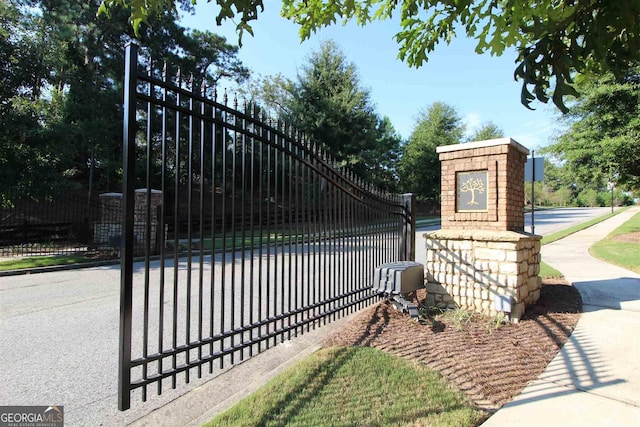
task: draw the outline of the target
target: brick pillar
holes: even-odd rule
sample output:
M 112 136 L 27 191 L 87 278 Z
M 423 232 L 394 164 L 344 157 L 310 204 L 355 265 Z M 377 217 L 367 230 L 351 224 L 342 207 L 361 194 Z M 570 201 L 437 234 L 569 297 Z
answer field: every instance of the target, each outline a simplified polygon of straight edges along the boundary
M 442 169 L 442 205 L 441 210 L 442 230 L 426 233 L 426 273 L 427 303 L 431 305 L 462 308 L 490 315 L 506 311 L 515 323 L 523 314 L 526 306 L 535 303 L 540 295 L 541 281 L 538 276 L 540 259 L 540 237 L 524 233 L 524 167 L 529 150 L 510 138 L 498 139 L 437 147 Z
M 498 139 L 437 147 L 441 163 L 442 171 L 441 191 L 442 199 L 441 215 L 442 221 L 442 229 L 480 229 L 487 230 L 524 231 L 524 167 L 529 150 L 510 138 Z M 484 187 L 482 193 L 477 190 L 475 196 L 487 204 L 469 205 L 461 202 L 460 198 L 466 196 L 463 185 L 470 179 L 474 181 L 480 179 Z

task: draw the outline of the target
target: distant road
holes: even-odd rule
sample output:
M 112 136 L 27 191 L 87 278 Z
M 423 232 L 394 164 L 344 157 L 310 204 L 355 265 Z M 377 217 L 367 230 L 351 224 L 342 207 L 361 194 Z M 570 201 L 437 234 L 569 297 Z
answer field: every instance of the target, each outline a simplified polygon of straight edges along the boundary
M 600 207 L 596 208 L 563 208 L 535 211 L 534 216 L 535 234 L 544 236 L 555 232 L 606 214 L 611 212 L 611 207 Z M 525 232 L 531 232 L 531 213 L 525 214 Z
M 586 221 L 591 219 L 611 212 L 611 207 L 599 207 L 597 208 L 562 208 L 543 210 L 534 212 L 535 230 L 535 234 L 544 236 Z M 418 227 L 416 235 L 416 261 L 423 263 L 426 256 L 422 237 L 425 231 L 438 230 L 440 225 L 432 226 Z M 525 213 L 525 232 L 531 232 L 531 213 Z
M 558 208 L 535 211 L 534 216 L 535 233 L 543 236 L 591 219 L 611 212 L 611 207 L 598 207 L 594 208 Z M 532 218 L 531 213 L 525 213 L 525 232 L 531 232 Z M 440 228 L 440 225 L 429 225 L 421 227 L 417 227 L 417 231 L 421 233 L 425 231 L 436 230 Z

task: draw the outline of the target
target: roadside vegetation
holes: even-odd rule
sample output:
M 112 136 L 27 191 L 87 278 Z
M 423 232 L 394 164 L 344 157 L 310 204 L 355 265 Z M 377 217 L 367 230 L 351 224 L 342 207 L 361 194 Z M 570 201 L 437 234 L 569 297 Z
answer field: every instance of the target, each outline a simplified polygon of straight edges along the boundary
M 590 251 L 591 255 L 608 263 L 614 264 L 638 273 L 640 273 L 640 212 L 629 220 L 617 228 L 604 239 L 591 246 Z
M 544 279 L 549 278 L 562 278 L 564 277 L 562 273 L 558 270 L 545 263 L 544 261 L 541 261 L 540 265 L 540 269 L 539 276 Z
M 207 423 L 207 427 L 234 426 L 301 426 L 404 425 L 472 426 L 479 424 L 486 416 L 461 394 L 449 386 L 441 375 L 419 363 L 406 360 L 374 348 L 373 347 L 331 347 L 320 350 L 277 377 L 249 397 Z
M 544 236 L 541 241 L 542 245 L 554 242 L 577 232 L 585 229 L 597 224 L 614 216 L 622 212 L 629 207 L 617 210 L 615 212 L 606 214 L 596 218 L 590 220 L 545 236 Z
M 92 259 L 84 256 L 62 255 L 57 256 L 39 256 L 14 259 L 0 262 L 0 271 L 20 270 L 33 268 L 66 265 L 82 263 L 87 263 L 93 261 Z
M 37 256 L 4 261 L 0 261 L 0 271 L 16 270 L 50 266 L 74 264 L 96 261 L 90 257 L 59 255 L 60 256 Z M 622 212 L 625 208 L 610 213 L 543 237 L 541 244 L 550 243 L 596 224 Z M 235 239 L 231 236 L 226 237 L 225 247 L 244 247 L 248 249 L 259 243 L 259 236 L 250 237 L 251 232 L 245 232 L 245 239 L 242 238 L 242 233 L 236 233 Z M 223 250 L 223 240 L 220 236 L 213 241 L 209 238 L 202 239 L 193 250 L 216 251 Z M 291 238 L 295 240 L 297 236 L 282 234 L 263 234 L 262 239 L 262 244 L 270 244 L 286 242 Z M 551 278 L 562 277 L 562 273 L 541 261 L 540 277 Z M 421 216 L 416 220 L 417 226 L 424 226 L 439 223 L 439 217 Z M 178 250 L 182 253 L 187 251 L 187 247 L 180 246 Z M 167 243 L 172 244 L 171 239 Z

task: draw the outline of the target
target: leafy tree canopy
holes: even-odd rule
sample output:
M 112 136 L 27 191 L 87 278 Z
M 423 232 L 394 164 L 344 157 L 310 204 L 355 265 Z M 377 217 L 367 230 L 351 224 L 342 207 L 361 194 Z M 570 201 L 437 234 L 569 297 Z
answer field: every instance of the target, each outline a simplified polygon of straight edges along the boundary
M 435 199 L 440 193 L 440 183 L 441 169 L 438 155 L 435 150 L 439 146 L 460 143 L 464 132 L 462 121 L 455 109 L 447 104 L 440 102 L 436 102 L 420 113 L 417 119 L 416 124 L 408 141 L 404 147 L 404 152 L 399 165 L 400 184 L 403 191 L 415 193 L 419 198 Z
M 368 130 L 375 128 L 376 119 L 369 92 L 360 85 L 359 78 L 355 65 L 350 62 L 334 42 L 324 42 L 320 50 L 311 54 L 306 65 L 299 71 L 297 80 L 293 85 L 291 93 L 291 102 L 285 120 L 309 134 L 313 139 L 326 147 L 338 159 L 352 163 L 357 162 L 357 158 L 363 147 L 358 147 L 356 143 L 362 143 L 366 140 L 363 134 Z
M 411 0 L 400 2 L 393 0 L 328 1 L 322 0 L 282 0 L 282 15 L 300 25 L 301 39 L 307 39 L 312 32 L 341 20 L 344 23 L 353 19 L 360 25 L 399 16 L 401 28 L 395 37 L 400 46 L 399 57 L 412 66 L 420 66 L 428 60 L 428 56 L 440 42 L 449 43 L 459 31 L 477 40 L 476 52 L 501 56 L 508 47 L 518 50 L 517 66 L 513 75 L 522 81 L 521 102 L 529 108 L 534 99 L 546 103 L 551 98 L 559 109 L 566 113 L 565 96 L 579 96 L 573 85 L 574 74 L 610 71 L 619 76 L 627 69 L 631 61 L 640 60 L 640 1 L 578 0 Z M 236 18 L 240 40 L 244 31 L 253 34 L 250 24 L 264 8 L 263 0 L 215 0 L 220 9 L 215 21 L 219 24 L 225 19 Z M 107 11 L 121 5 L 131 11 L 131 20 L 135 28 L 155 14 L 175 7 L 175 0 L 103 0 L 100 10 Z
M 0 0 L 0 171 L 0 200 L 7 191 L 30 196 L 78 187 L 106 191 L 118 184 L 121 160 L 122 79 L 123 47 L 134 35 L 124 10 L 113 11 L 113 19 L 95 15 L 100 0 L 82 2 L 67 0 Z M 144 47 L 144 54 L 160 61 L 165 60 L 187 74 L 205 75 L 209 81 L 228 79 L 240 83 L 248 77 L 249 72 L 237 58 L 238 47 L 227 43 L 225 38 L 208 32 L 192 31 L 179 26 L 177 13 L 168 12 L 154 17 L 152 26 L 140 31 L 139 38 Z
M 585 95 L 573 105 L 567 118 L 569 129 L 558 138 L 557 142 L 547 147 L 544 151 L 553 155 L 563 162 L 573 174 L 573 182 L 580 186 L 603 186 L 607 181 L 612 181 L 632 189 L 640 187 L 640 66 L 635 66 L 621 78 L 616 78 L 612 72 L 598 78 L 584 79 L 578 82 L 579 88 Z
M 485 122 L 477 129 L 471 135 L 468 139 L 468 142 L 481 141 L 505 137 L 504 132 L 502 129 L 492 122 Z
M 360 177 L 381 187 L 394 190 L 396 184 L 395 163 L 399 155 L 401 139 L 388 118 L 382 118 L 377 115 L 368 90 L 361 86 L 356 66 L 350 62 L 334 42 L 328 41 L 308 57 L 308 62 L 299 69 L 295 82 L 279 75 L 258 80 L 251 91 L 255 103 L 273 111 L 282 119 L 304 133 L 325 149 L 340 163 L 346 166 Z

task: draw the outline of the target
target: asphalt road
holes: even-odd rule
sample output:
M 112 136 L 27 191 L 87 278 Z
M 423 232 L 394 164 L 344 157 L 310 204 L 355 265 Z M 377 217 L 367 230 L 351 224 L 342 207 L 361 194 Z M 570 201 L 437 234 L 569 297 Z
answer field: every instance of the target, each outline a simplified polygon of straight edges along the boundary
M 125 412 L 117 411 L 118 324 L 120 271 L 119 265 L 0 278 L 0 405 L 64 405 L 66 426 L 118 426 L 125 425 L 170 401 L 205 380 L 194 380 L 188 388 L 183 385 L 177 390 L 167 390 L 160 396 L 151 396 L 149 401 L 143 404 L 137 399 L 132 399 L 133 408 Z M 610 208 L 570 209 L 540 211 L 536 213 L 536 234 L 546 234 L 607 212 Z M 421 236 L 426 229 L 418 229 L 417 247 L 419 252 Z

